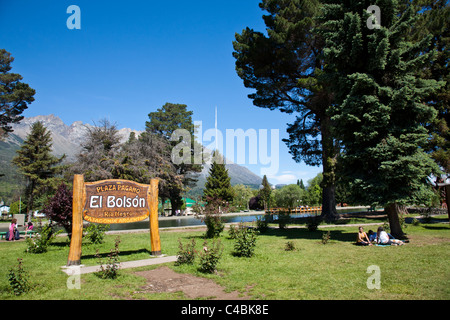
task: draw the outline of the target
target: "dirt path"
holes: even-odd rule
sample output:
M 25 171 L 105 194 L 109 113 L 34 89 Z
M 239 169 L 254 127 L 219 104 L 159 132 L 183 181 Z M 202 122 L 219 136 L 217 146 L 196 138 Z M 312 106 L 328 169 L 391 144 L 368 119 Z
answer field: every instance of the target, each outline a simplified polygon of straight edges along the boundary
M 216 300 L 244 300 L 250 298 L 246 294 L 242 294 L 236 291 L 228 293 L 224 291 L 224 288 L 217 284 L 212 280 L 187 274 L 177 273 L 168 267 L 164 266 L 153 270 L 135 272 L 135 274 L 144 277 L 147 281 L 147 285 L 141 287 L 141 290 L 135 293 L 172 293 L 182 291 L 188 299 L 206 298 Z

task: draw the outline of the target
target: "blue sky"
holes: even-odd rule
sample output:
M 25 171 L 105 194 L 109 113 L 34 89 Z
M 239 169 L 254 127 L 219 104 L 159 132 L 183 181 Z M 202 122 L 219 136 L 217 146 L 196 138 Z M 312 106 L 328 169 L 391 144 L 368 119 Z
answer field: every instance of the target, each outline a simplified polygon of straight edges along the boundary
M 236 32 L 240 33 L 247 26 L 259 31 L 265 31 L 259 0 L 199 1 L 83 1 L 79 0 L 63 1 L 45 1 L 0 0 L 0 47 L 10 52 L 15 59 L 12 72 L 20 73 L 28 84 L 36 90 L 35 100 L 23 114 L 27 117 L 38 115 L 55 114 L 67 124 L 80 120 L 88 124 L 105 117 L 118 124 L 118 128 L 127 127 L 138 130 L 143 130 L 149 114 L 168 102 L 186 104 L 194 113 L 194 121 L 202 121 L 203 130 L 214 128 L 215 106 L 218 110 L 218 129 L 225 135 L 226 129 L 268 129 L 270 138 L 270 129 L 279 130 L 279 170 L 268 176 L 271 183 L 294 183 L 299 179 L 306 181 L 322 171 L 322 167 L 311 167 L 293 161 L 286 146 L 281 140 L 287 137 L 286 124 L 294 121 L 294 116 L 255 107 L 247 96 L 252 90 L 246 89 L 235 71 L 232 42 Z M 69 30 L 65 24 L 70 15 L 66 11 L 70 5 L 77 5 L 81 10 L 81 30 Z M 265 166 L 258 159 L 257 165 L 246 163 L 247 167 L 258 175 Z

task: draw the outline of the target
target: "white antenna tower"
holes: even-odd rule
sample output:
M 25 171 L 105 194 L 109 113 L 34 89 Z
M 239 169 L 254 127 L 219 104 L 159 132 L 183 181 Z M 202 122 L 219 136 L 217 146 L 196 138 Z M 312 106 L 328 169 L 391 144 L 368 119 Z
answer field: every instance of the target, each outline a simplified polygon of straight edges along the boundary
M 217 154 L 218 146 L 218 136 L 217 119 L 217 106 L 215 106 L 215 149 Z

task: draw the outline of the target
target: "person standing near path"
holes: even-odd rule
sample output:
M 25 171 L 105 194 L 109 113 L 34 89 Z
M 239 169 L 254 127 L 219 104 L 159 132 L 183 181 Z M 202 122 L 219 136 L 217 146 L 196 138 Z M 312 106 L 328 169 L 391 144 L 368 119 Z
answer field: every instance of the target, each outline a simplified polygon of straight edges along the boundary
M 17 219 L 13 218 L 9 227 L 9 235 L 8 239 L 9 241 L 16 240 L 17 223 Z

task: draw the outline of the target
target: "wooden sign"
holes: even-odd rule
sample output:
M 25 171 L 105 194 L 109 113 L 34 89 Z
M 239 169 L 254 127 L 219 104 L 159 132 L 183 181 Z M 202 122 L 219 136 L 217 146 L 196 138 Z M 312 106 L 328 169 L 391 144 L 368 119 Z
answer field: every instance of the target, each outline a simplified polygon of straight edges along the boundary
M 83 219 L 95 223 L 109 224 L 134 222 L 143 220 L 149 217 L 151 248 L 151 255 L 161 255 L 161 248 L 158 221 L 158 187 L 159 181 L 155 179 L 150 180 L 150 185 L 146 185 L 126 180 L 106 180 L 88 183 L 84 183 L 84 175 L 75 175 L 73 183 L 72 229 L 72 235 L 67 266 L 77 265 L 81 265 L 81 255 L 83 228 Z
M 149 201 L 149 185 L 145 185 L 125 180 L 105 180 L 92 183 L 85 183 L 85 202 L 83 212 L 83 219 L 90 222 L 105 224 L 125 223 L 141 221 L 147 218 L 150 214 Z

